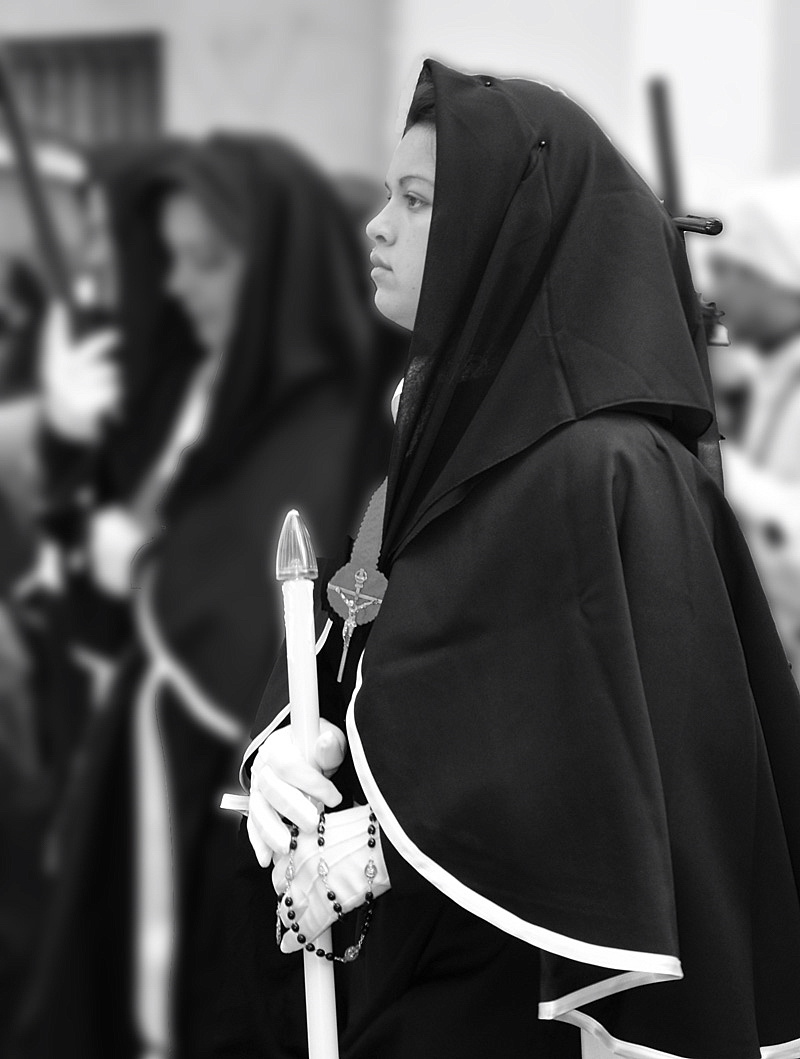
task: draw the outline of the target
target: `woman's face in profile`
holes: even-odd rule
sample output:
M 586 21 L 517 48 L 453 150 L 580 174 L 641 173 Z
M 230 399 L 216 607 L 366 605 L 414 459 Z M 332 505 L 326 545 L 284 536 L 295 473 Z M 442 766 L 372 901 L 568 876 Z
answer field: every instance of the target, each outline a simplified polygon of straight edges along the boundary
M 419 124 L 411 127 L 399 143 L 389 167 L 386 184 L 389 200 L 384 208 L 367 226 L 367 234 L 374 244 L 370 257 L 374 267 L 371 274 L 376 288 L 375 305 L 385 317 L 412 331 L 416 319 L 426 255 L 432 213 L 436 160 L 436 136 L 434 127 L 429 124 Z
M 186 313 L 201 344 L 210 352 L 222 352 L 232 336 L 245 265 L 244 254 L 219 227 L 200 202 L 188 192 L 178 191 L 165 201 L 161 219 L 161 230 L 171 259 L 167 285 L 168 291 L 180 304 Z

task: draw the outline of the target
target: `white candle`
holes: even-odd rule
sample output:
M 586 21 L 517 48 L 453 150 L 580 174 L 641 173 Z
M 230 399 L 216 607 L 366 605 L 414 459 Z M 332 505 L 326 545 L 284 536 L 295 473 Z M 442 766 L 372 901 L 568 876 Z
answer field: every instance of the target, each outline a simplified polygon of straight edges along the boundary
M 317 575 L 316 562 L 308 533 L 298 513 L 293 510 L 287 514 L 280 537 L 276 565 L 276 576 L 281 583 L 283 594 L 292 737 L 308 762 L 312 760 L 314 746 L 319 733 L 319 712 L 313 604 L 313 582 Z M 303 951 L 304 962 L 309 1059 L 338 1059 L 338 1040 L 333 963 L 311 952 Z M 315 942 L 315 946 L 332 952 L 331 929 L 327 929 Z

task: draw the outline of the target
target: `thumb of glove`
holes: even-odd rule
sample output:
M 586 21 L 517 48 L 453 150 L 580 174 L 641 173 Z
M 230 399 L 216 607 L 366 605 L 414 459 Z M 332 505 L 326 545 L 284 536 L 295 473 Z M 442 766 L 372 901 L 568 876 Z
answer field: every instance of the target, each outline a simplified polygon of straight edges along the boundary
M 322 730 L 315 743 L 314 750 L 314 758 L 317 766 L 324 775 L 329 776 L 337 770 L 344 759 L 347 744 L 345 734 L 333 725 Z

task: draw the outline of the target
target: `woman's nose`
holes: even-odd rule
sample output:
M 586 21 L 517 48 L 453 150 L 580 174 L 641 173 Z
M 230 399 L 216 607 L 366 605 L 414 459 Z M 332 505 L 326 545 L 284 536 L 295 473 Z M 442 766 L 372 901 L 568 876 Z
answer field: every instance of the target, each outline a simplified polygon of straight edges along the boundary
M 369 239 L 375 243 L 387 243 L 391 242 L 391 227 L 389 221 L 388 212 L 390 203 L 387 203 L 385 207 L 366 225 L 366 233 Z

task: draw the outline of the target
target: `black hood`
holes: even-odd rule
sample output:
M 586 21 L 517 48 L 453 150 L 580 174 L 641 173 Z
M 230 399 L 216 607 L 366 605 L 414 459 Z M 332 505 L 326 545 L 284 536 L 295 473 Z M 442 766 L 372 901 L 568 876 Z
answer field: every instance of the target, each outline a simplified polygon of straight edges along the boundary
M 564 94 L 538 82 L 461 74 L 429 59 L 422 72 L 433 80 L 436 102 L 437 159 L 433 213 L 421 295 L 396 429 L 391 467 L 382 560 L 387 569 L 408 535 L 437 501 L 478 474 L 530 446 L 558 426 L 602 410 L 626 408 L 658 416 L 691 450 L 714 420 L 700 314 L 682 239 L 662 204 L 588 114 Z

